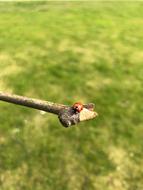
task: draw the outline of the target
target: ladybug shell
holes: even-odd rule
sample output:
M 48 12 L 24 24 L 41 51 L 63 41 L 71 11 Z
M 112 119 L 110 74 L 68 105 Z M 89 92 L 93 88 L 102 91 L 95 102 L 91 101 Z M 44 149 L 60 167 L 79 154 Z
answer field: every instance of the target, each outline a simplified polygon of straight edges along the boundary
M 83 104 L 79 102 L 77 102 L 73 105 L 73 109 L 77 112 L 80 113 L 83 109 Z

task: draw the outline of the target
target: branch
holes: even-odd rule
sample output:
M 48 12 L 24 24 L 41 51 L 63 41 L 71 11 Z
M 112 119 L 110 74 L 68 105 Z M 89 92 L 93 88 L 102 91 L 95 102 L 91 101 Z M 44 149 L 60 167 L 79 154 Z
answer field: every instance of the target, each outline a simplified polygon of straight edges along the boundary
M 93 103 L 85 104 L 82 106 L 84 107 L 82 111 L 79 113 L 75 113 L 72 106 L 69 106 L 55 103 L 41 100 L 37 99 L 30 98 L 22 96 L 14 95 L 13 95 L 6 93 L 0 92 L 0 100 L 3 101 L 7 102 L 24 106 L 29 107 L 36 109 L 41 110 L 58 115 L 58 117 L 60 121 L 64 127 L 68 127 L 72 125 L 74 125 L 80 122 L 81 121 L 89 120 L 95 118 L 98 114 L 92 110 L 95 108 Z

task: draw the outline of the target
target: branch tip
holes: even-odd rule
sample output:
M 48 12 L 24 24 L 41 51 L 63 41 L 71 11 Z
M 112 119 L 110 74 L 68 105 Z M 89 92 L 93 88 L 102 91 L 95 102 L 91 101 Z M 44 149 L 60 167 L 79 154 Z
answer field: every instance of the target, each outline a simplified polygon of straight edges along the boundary
M 85 104 L 83 105 L 83 109 L 79 112 L 75 112 L 75 109 L 74 111 L 73 106 L 69 106 L 46 101 L 30 98 L 22 96 L 14 95 L 13 95 L 6 93 L 0 92 L 0 100 L 3 101 L 15 104 L 33 108 L 36 109 L 44 111 L 58 115 L 58 117 L 61 123 L 64 127 L 67 127 L 78 124 L 79 122 L 88 120 L 93 119 L 98 115 L 94 110 L 95 105 L 93 103 Z

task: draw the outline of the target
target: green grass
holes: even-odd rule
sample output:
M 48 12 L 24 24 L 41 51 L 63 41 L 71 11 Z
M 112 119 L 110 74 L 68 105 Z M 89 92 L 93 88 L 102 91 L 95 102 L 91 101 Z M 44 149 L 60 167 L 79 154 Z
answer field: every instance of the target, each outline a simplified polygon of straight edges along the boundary
M 93 102 L 96 104 L 96 111 L 100 114 L 97 119 L 83 123 L 71 128 L 65 129 L 59 123 L 55 116 L 34 110 L 0 102 L 0 190 L 7 190 L 82 190 L 143 190 L 143 106 L 142 106 L 143 94 L 143 3 L 128 2 L 124 3 L 118 2 L 85 2 L 81 3 L 75 2 L 30 2 L 8 3 L 0 2 L 0 91 L 6 91 L 21 95 L 32 97 L 68 104 L 72 104 L 76 101 Z

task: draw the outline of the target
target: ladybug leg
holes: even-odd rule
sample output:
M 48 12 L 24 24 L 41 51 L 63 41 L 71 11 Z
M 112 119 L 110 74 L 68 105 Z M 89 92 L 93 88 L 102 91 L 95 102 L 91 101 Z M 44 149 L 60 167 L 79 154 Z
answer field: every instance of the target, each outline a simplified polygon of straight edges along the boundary
M 73 110 L 75 114 L 79 113 L 77 109 L 75 108 L 73 108 Z

